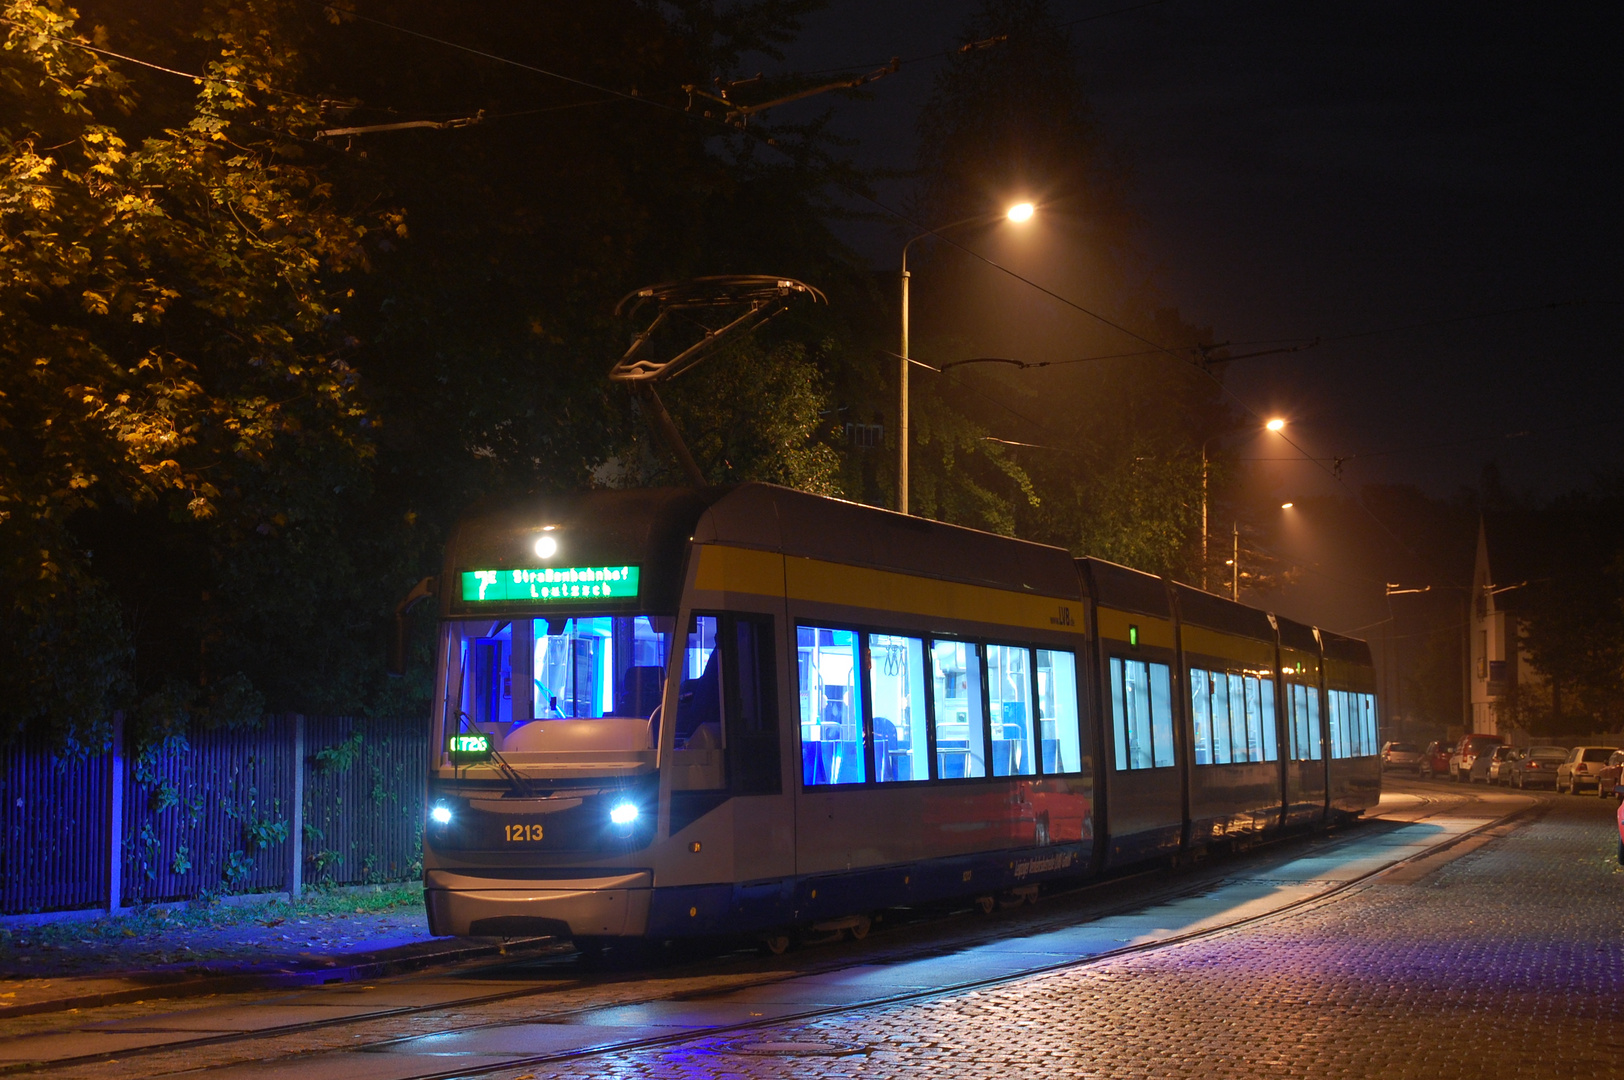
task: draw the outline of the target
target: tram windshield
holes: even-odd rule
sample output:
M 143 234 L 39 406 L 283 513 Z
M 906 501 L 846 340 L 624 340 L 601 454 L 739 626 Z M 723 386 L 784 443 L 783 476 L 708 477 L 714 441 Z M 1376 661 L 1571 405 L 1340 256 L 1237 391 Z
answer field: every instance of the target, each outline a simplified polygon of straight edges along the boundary
M 446 624 L 444 710 L 446 737 L 474 730 L 493 736 L 493 745 L 505 753 L 532 751 L 640 751 L 653 750 L 674 618 L 666 616 L 583 615 L 462 620 Z

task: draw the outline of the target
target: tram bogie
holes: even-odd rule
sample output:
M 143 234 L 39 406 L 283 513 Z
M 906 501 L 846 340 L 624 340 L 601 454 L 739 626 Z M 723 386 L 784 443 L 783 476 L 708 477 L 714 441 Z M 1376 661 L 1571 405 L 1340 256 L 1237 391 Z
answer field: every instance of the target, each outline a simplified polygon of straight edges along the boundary
M 466 519 L 450 542 L 438 591 L 441 621 L 425 856 L 425 896 L 434 933 L 504 935 L 547 933 L 584 942 L 747 934 L 783 948 L 803 933 L 865 933 L 873 914 L 893 907 L 957 901 L 996 906 L 1029 901 L 1044 882 L 1154 858 L 1189 856 L 1293 826 L 1358 815 L 1379 797 L 1373 678 L 1366 646 L 1153 577 L 1051 548 L 764 485 L 705 491 L 594 492 L 548 499 Z

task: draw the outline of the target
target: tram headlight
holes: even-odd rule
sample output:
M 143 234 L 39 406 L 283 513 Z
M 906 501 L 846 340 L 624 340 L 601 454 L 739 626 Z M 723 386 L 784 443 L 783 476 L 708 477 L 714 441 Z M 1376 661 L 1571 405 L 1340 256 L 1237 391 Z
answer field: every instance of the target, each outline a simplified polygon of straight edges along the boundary
M 430 812 L 430 819 L 434 824 L 442 826 L 448 825 L 452 819 L 452 812 L 450 808 L 442 804 L 434 806 Z
M 640 813 L 639 807 L 632 803 L 627 802 L 618 804 L 610 810 L 610 820 L 615 824 L 621 826 L 631 825 L 638 817 Z

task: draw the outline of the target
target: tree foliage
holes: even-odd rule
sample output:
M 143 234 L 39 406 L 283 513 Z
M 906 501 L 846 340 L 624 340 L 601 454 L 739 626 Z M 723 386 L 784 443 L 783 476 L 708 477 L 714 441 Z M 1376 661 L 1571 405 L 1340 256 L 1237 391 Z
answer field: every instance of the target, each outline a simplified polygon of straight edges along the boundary
M 1501 706 L 1502 714 L 1530 732 L 1542 736 L 1584 735 L 1617 729 L 1624 714 L 1624 542 L 1624 501 L 1613 483 L 1600 492 L 1565 496 L 1532 516 L 1548 543 L 1532 578 L 1510 598 L 1517 621 L 1518 644 L 1538 673 L 1538 681 L 1518 685 Z
M 322 490 L 360 476 L 370 455 L 369 417 L 350 366 L 332 276 L 364 264 L 367 225 L 335 204 L 328 180 L 299 160 L 298 135 L 317 123 L 311 103 L 279 91 L 299 64 L 269 8 L 251 4 L 215 12 L 199 29 L 215 53 L 193 103 L 167 127 L 131 142 L 120 126 L 140 105 L 128 81 L 93 51 L 70 10 L 57 3 L 14 0 L 6 5 L 0 81 L 0 358 L 6 369 L 0 425 L 0 514 L 5 514 L 4 591 L 12 631 L 5 669 L 45 664 L 54 683 L 73 687 L 74 738 L 92 738 L 116 701 L 106 661 L 127 649 L 128 620 L 115 617 L 82 534 L 84 522 L 155 511 L 217 553 L 256 534 L 289 528 L 324 499 Z M 14 729 L 41 706 L 37 697 L 6 695 Z M 195 635 L 208 639 L 230 615 L 203 615 Z M 39 650 L 64 632 L 85 648 Z M 206 686 L 207 667 L 190 674 Z
M 290 0 L 213 0 L 203 5 L 87 0 L 86 19 L 57 0 L 6 0 L 0 70 L 0 635 L 7 732 L 45 732 L 67 747 L 97 744 L 115 707 L 130 709 L 155 734 L 192 721 L 237 722 L 265 707 L 323 712 L 420 709 L 425 680 L 385 681 L 381 646 L 388 609 L 419 575 L 434 571 L 441 540 L 464 507 L 483 496 L 591 485 L 635 444 L 633 404 L 602 378 L 626 331 L 610 314 L 616 297 L 647 282 L 734 270 L 794 274 L 858 297 L 869 287 L 823 226 L 817 199 L 834 160 L 816 128 L 781 133 L 780 152 L 681 115 L 682 86 L 727 74 L 747 50 L 772 51 L 792 34 L 808 0 L 551 3 L 504 11 L 421 4 L 312 6 Z M 776 342 L 765 380 L 721 364 L 698 378 L 715 396 L 691 404 L 698 439 L 721 473 L 832 487 L 831 449 L 816 440 L 833 319 Z M 332 141 L 320 130 L 451 112 L 500 118 L 462 129 Z M 622 91 L 619 98 L 387 29 L 386 23 L 412 24 Z M 108 50 L 158 61 L 169 72 L 113 59 Z

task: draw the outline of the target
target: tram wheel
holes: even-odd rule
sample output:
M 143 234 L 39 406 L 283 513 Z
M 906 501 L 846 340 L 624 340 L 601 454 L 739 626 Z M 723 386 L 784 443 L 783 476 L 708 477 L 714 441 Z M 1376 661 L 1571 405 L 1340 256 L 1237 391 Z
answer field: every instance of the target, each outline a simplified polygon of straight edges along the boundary
M 789 934 L 781 932 L 767 935 L 762 939 L 761 946 L 763 952 L 768 955 L 780 956 L 788 952 L 792 944 L 792 940 Z
M 868 915 L 857 916 L 857 921 L 848 928 L 851 937 L 855 940 L 862 940 L 868 936 L 872 921 Z
M 990 916 L 997 909 L 997 902 L 995 897 L 991 896 L 979 896 L 974 899 L 973 904 L 976 911 L 980 914 L 986 916 Z

